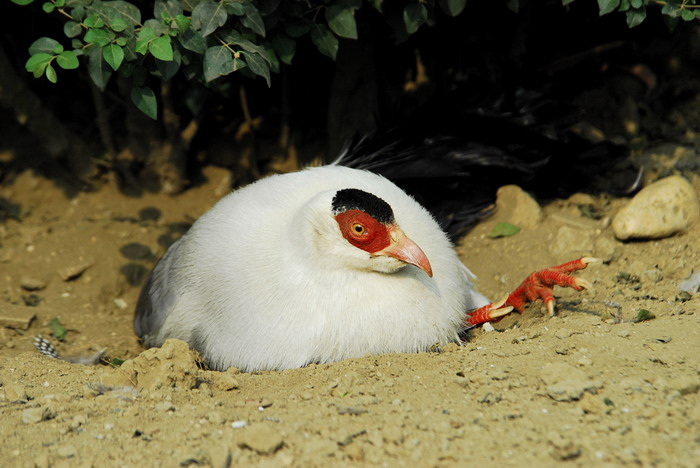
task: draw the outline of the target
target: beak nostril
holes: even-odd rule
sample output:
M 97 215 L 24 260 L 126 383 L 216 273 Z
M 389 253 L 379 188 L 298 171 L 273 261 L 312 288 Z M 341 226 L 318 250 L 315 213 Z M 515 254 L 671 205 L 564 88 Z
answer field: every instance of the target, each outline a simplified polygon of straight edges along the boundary
M 421 248 L 412 240 L 397 226 L 393 225 L 389 230 L 391 242 L 389 246 L 373 254 L 374 255 L 382 255 L 391 257 L 415 266 L 424 271 L 429 277 L 433 277 L 432 267 L 427 257 Z

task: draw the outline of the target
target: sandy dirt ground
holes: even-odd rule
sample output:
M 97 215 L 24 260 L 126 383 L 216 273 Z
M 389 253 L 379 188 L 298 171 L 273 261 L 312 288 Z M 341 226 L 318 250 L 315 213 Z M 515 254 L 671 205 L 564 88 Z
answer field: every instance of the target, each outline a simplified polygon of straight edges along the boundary
M 621 243 L 613 237 L 608 221 L 627 200 L 581 194 L 545 204 L 543 218 L 513 237 L 493 239 L 488 236 L 499 215 L 478 225 L 457 245 L 462 259 L 478 277 L 477 288 L 494 300 L 511 291 L 529 272 L 588 254 L 605 260 L 577 274 L 594 283 L 590 292 L 557 289 L 558 311 L 552 319 L 541 304 L 496 323 L 494 331 L 473 330 L 465 343 L 418 354 L 373 356 L 281 372 L 221 373 L 204 370 L 181 342 L 168 342 L 163 349 L 143 351 L 132 332 L 132 316 L 141 281 L 169 244 L 229 189 L 225 170 L 211 167 L 204 170 L 206 182 L 175 197 L 148 194 L 127 198 L 110 182 L 93 192 L 68 195 L 55 182 L 27 170 L 5 181 L 0 193 L 15 212 L 0 224 L 0 310 L 7 326 L 0 328 L 0 465 L 9 467 L 168 466 L 560 466 L 700 466 L 700 299 L 679 294 L 678 283 L 700 267 L 700 225 L 666 239 Z M 106 348 L 105 359 L 128 360 L 120 367 L 111 365 L 83 366 L 41 356 L 31 345 L 35 335 L 45 335 L 64 355 L 84 355 Z M 56 317 L 67 330 L 63 342 L 52 337 L 51 321 Z M 592 205 L 603 218 L 586 217 L 578 205 Z M 652 312 L 654 319 L 635 323 L 640 308 Z M 691 183 L 700 192 L 700 177 L 691 175 Z

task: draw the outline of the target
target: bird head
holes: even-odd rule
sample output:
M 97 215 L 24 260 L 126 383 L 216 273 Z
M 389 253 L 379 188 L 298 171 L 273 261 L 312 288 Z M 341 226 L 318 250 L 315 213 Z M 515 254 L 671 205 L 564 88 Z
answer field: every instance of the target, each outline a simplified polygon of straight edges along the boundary
M 387 272 L 392 272 L 404 267 L 408 264 L 413 265 L 424 271 L 429 277 L 433 276 L 431 265 L 428 259 L 420 247 L 405 234 L 395 221 L 393 210 L 387 202 L 372 194 L 358 189 L 350 188 L 337 191 L 332 200 L 332 211 L 343 238 L 353 247 L 369 254 L 369 268 L 376 271 Z

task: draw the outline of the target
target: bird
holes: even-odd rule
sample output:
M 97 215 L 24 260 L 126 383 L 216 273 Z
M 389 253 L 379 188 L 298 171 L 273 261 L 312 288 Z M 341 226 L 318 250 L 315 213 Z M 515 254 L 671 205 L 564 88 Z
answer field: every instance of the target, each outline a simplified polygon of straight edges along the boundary
M 591 284 L 569 274 L 584 267 L 594 259 L 580 259 L 532 274 L 511 296 L 492 303 L 474 288 L 474 276 L 460 260 L 447 234 L 428 210 L 387 178 L 368 170 L 345 167 L 337 163 L 268 176 L 225 196 L 193 224 L 189 231 L 171 245 L 149 275 L 139 296 L 134 317 L 134 331 L 146 347 L 161 346 L 169 337 L 184 340 L 201 355 L 211 369 L 224 370 L 234 366 L 242 371 L 281 370 L 375 354 L 418 352 L 459 340 L 460 332 L 472 326 L 501 318 L 530 301 L 542 298 L 551 312 L 555 302 L 550 289 L 555 285 L 584 289 Z

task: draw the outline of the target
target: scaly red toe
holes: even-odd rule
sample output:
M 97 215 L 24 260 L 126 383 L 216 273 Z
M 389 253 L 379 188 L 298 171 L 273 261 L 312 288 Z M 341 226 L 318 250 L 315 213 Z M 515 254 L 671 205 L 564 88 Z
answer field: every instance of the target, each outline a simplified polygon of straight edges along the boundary
M 484 323 L 497 320 L 509 313 L 514 309 L 521 313 L 525 305 L 529 302 L 534 302 L 540 299 L 544 301 L 550 315 L 554 314 L 555 300 L 553 296 L 553 287 L 557 285 L 563 287 L 570 287 L 579 291 L 583 289 L 592 289 L 591 283 L 583 279 L 570 276 L 575 271 L 585 269 L 589 263 L 598 262 L 596 258 L 584 257 L 561 265 L 537 271 L 528 276 L 514 292 L 509 295 L 507 299 L 492 303 L 468 313 L 464 323 L 470 327 Z

